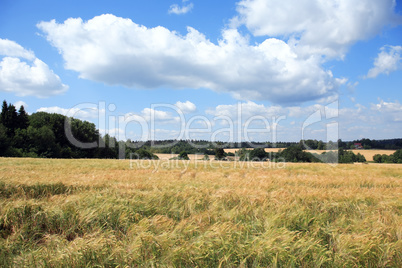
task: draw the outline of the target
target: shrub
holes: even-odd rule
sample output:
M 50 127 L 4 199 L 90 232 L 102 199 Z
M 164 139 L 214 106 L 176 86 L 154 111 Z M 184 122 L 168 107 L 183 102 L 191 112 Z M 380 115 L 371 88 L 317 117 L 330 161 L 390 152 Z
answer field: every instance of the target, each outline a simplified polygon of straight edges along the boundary
M 180 153 L 178 157 L 179 160 L 190 160 L 187 153 L 184 151 Z
M 135 152 L 130 154 L 131 159 L 160 159 L 156 155 L 144 149 L 140 149 Z
M 240 150 L 239 153 L 241 154 L 239 158 L 241 162 L 242 161 L 266 161 L 268 158 L 269 154 L 266 152 L 265 152 L 264 148 L 256 148 L 252 150 Z

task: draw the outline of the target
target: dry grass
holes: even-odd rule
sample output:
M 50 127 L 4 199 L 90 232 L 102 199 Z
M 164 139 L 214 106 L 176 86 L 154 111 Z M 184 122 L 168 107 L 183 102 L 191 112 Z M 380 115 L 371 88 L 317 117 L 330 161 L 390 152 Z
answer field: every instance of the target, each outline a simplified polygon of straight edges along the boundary
M 0 266 L 66 266 L 70 267 L 91 266 L 176 266 L 271 267 L 283 266 L 306 267 L 402 267 L 402 169 L 400 165 L 340 165 L 333 167 L 323 164 L 287 164 L 285 168 L 278 168 L 269 163 L 247 163 L 225 162 L 157 161 L 158 169 L 149 161 L 135 161 L 131 163 L 126 160 L 65 160 L 0 158 Z

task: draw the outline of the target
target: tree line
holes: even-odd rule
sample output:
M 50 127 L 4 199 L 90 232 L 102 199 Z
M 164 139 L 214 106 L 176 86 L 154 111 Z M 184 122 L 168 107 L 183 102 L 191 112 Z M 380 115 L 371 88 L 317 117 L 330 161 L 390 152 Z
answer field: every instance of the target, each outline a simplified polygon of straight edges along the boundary
M 119 158 L 119 148 L 125 148 L 124 155 L 127 158 L 156 159 L 157 156 L 142 148 L 136 148 L 124 141 L 118 141 L 109 135 L 101 136 L 94 123 L 73 118 L 68 118 L 63 115 L 54 113 L 38 112 L 28 116 L 23 105 L 17 111 L 14 105 L 8 103 L 3 101 L 0 117 L 0 156 L 13 157 L 32 157 L 55 158 Z M 65 127 L 66 121 L 73 137 L 77 140 L 83 143 L 94 143 L 97 145 L 90 148 L 82 148 L 72 145 L 66 135 Z
M 402 163 L 402 149 L 399 149 L 392 154 L 390 155 L 382 154 L 377 154 L 373 156 L 373 158 L 374 162 L 379 163 Z
M 238 156 L 240 161 L 264 161 L 268 160 L 276 162 L 280 161 L 289 162 L 296 162 L 317 163 L 321 162 L 330 163 L 347 163 L 362 162 L 366 162 L 365 158 L 362 154 L 358 153 L 356 154 L 351 151 L 348 151 L 341 149 L 333 151 L 324 152 L 320 154 L 314 153 L 306 152 L 302 146 L 298 145 L 294 145 L 282 150 L 280 150 L 277 152 L 267 152 L 262 148 L 256 148 L 252 150 L 242 149 L 236 152 Z
M 96 128 L 95 124 L 55 113 L 37 112 L 30 115 L 26 112 L 24 106 L 20 106 L 18 111 L 14 105 L 3 100 L 0 117 L 0 156 L 17 157 L 79 158 L 119 158 L 123 157 L 141 159 L 157 159 L 156 153 L 181 154 L 180 159 L 186 159 L 186 154 L 205 154 L 205 159 L 209 159 L 208 155 L 212 155 L 218 160 L 222 160 L 229 156 L 234 156 L 234 153 L 225 153 L 223 149 L 230 148 L 238 148 L 243 150 L 238 151 L 240 160 L 253 159 L 269 159 L 273 161 L 280 158 L 292 162 L 317 162 L 317 157 L 304 151 L 305 149 L 322 150 L 340 149 L 336 154 L 342 164 L 350 161 L 359 162 L 363 161 L 363 156 L 345 150 L 353 148 L 355 143 L 360 143 L 364 148 L 389 149 L 402 149 L 402 139 L 382 140 L 376 140 L 364 139 L 346 142 L 341 140 L 325 142 L 318 140 L 302 140 L 298 142 L 279 142 L 275 143 L 269 142 L 241 142 L 235 143 L 213 142 L 205 140 L 179 140 L 141 141 L 119 141 L 107 134 L 102 136 Z M 74 139 L 84 143 L 93 143 L 97 145 L 90 148 L 82 148 L 72 145 L 66 135 L 65 127 L 66 121 Z M 397 163 L 400 159 L 398 155 L 392 156 L 381 155 L 375 158 L 375 162 L 388 162 Z M 327 152 L 319 157 L 327 162 L 333 161 L 335 153 Z M 282 152 L 265 154 L 264 148 L 275 148 L 283 148 Z M 244 150 L 252 146 L 260 147 L 253 150 Z

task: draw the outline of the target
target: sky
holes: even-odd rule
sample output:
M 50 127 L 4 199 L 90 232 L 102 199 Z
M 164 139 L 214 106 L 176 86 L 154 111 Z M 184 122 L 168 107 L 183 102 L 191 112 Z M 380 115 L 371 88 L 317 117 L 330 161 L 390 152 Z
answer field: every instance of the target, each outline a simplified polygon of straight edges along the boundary
M 363 138 L 378 139 L 402 138 L 402 1 L 388 0 L 240 0 L 236 1 L 184 0 L 120 0 L 74 1 L 26 0 L 0 0 L 0 98 L 18 107 L 23 104 L 29 114 L 41 111 L 62 114 L 93 122 L 103 135 L 107 133 L 120 140 L 177 139 L 218 140 L 230 142 L 247 141 L 298 141 L 302 139 L 316 139 L 325 141 L 341 139 L 347 141 Z

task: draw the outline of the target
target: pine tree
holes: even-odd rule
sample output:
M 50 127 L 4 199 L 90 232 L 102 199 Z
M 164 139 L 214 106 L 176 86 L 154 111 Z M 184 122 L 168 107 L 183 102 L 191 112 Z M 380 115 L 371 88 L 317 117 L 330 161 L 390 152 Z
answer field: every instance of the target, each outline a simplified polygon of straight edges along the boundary
M 17 128 L 24 129 L 26 129 L 29 125 L 29 119 L 28 115 L 25 110 L 23 105 L 22 104 L 18 112 L 17 119 Z
M 0 114 L 0 124 L 1 122 L 4 126 L 5 123 L 8 110 L 8 106 L 6 100 L 3 101 L 1 116 Z
M 17 129 L 17 119 L 18 115 L 15 106 L 10 103 L 8 106 L 8 109 L 6 115 L 4 124 L 6 128 L 7 126 L 10 135 L 12 136 L 14 133 L 15 129 Z

